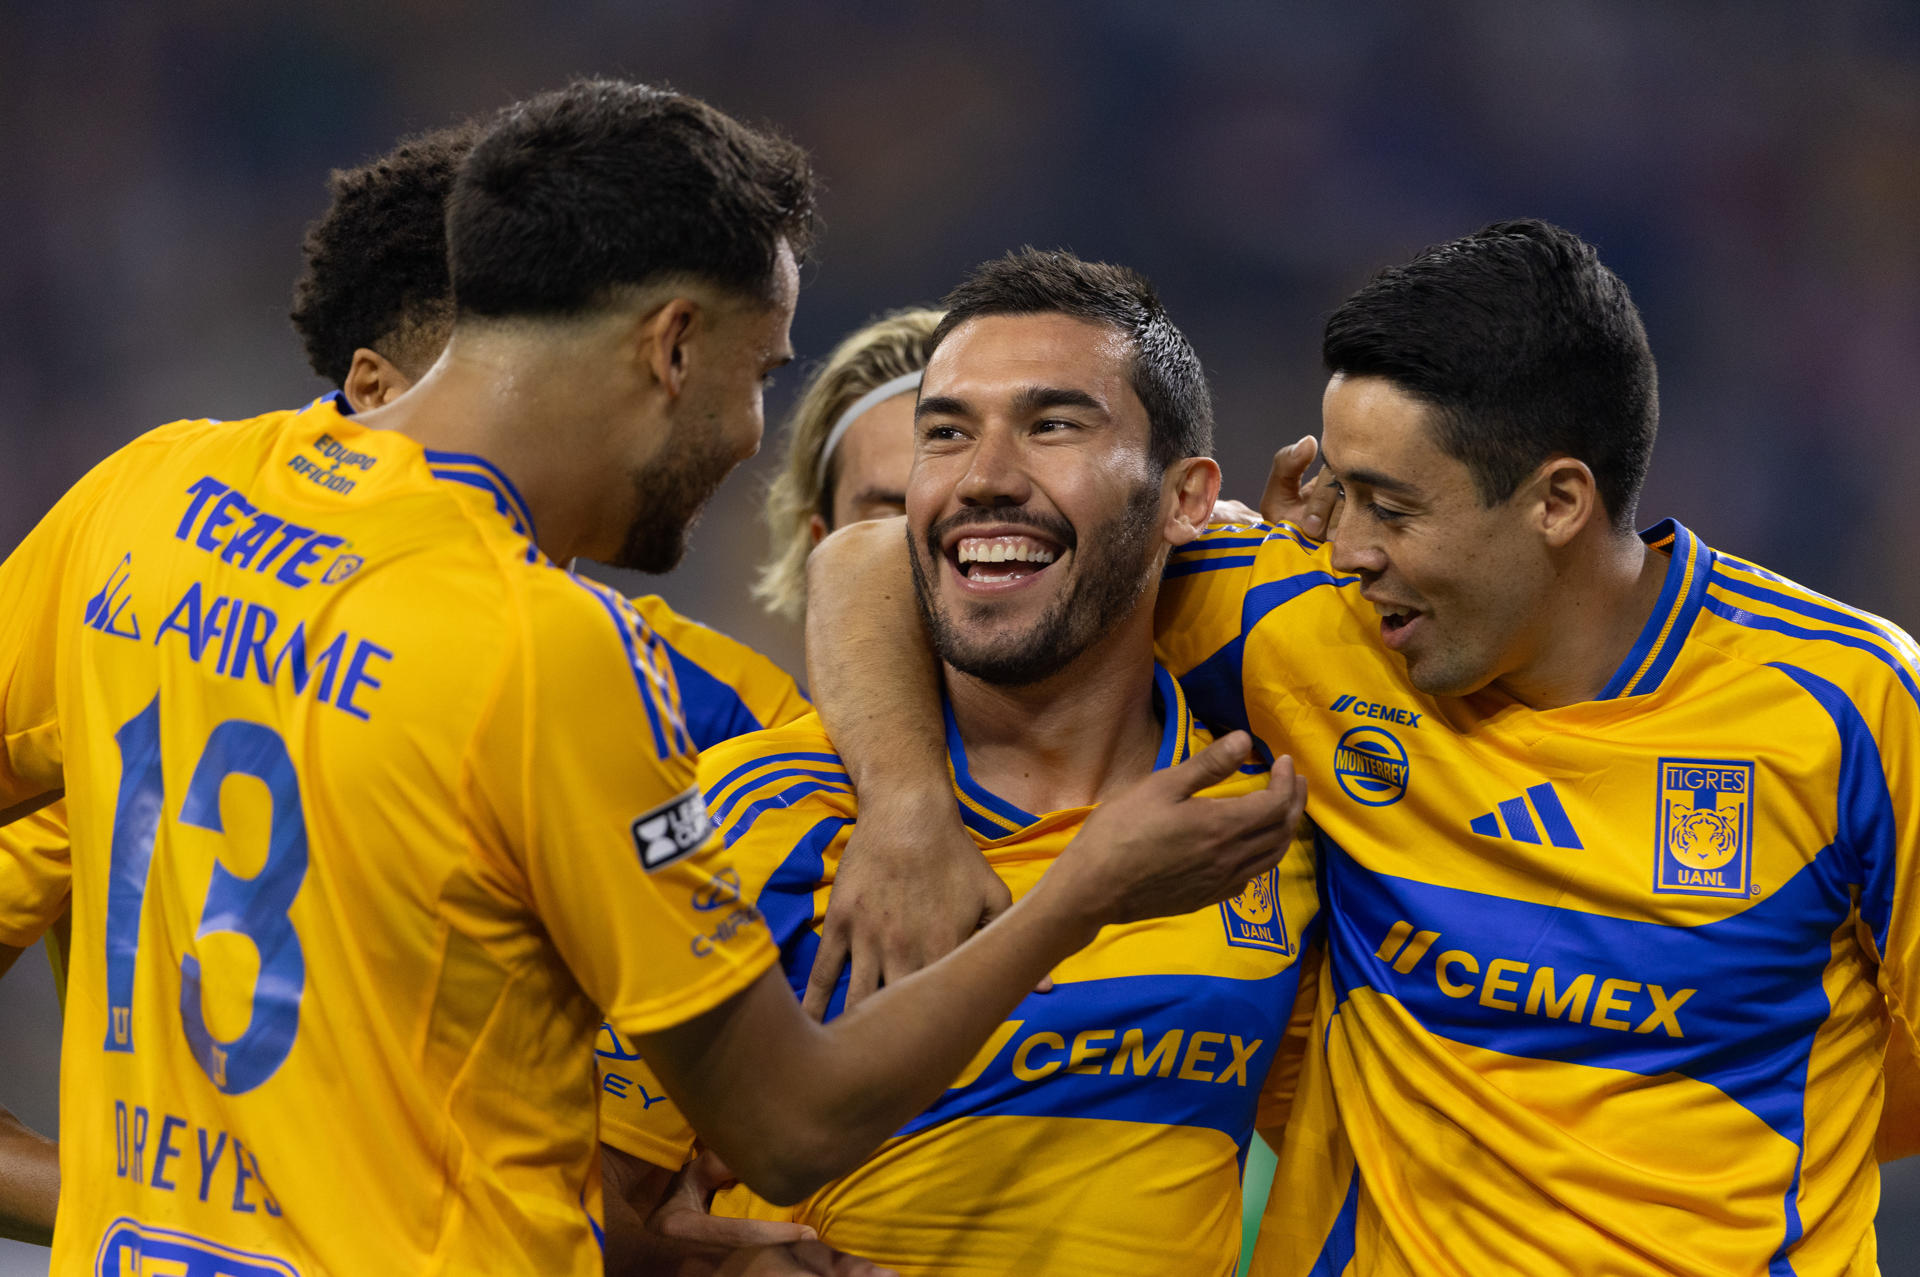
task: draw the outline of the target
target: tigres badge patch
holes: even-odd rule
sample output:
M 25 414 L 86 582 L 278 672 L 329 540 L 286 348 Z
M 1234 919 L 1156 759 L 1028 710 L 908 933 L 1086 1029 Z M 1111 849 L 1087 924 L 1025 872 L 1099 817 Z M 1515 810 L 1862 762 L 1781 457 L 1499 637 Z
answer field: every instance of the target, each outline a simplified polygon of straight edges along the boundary
M 1755 765 L 1752 761 L 1660 758 L 1657 809 L 1655 892 L 1744 897 L 1749 892 L 1753 830 Z
M 1248 883 L 1240 894 L 1219 904 L 1228 942 L 1233 945 L 1265 949 L 1285 954 L 1290 952 L 1290 944 L 1279 900 L 1279 870 L 1277 866 Z

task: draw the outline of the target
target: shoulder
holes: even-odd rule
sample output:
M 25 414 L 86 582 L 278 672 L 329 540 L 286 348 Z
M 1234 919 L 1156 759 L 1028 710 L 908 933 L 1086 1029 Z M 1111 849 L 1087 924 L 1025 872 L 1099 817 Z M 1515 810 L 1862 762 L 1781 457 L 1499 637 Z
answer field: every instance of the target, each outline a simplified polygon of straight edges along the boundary
M 1906 631 L 1884 618 L 1840 602 L 1737 556 L 1715 551 L 1703 601 L 1699 637 L 1723 657 L 1746 665 L 1769 667 L 1791 679 L 1834 712 L 1842 699 L 1871 719 L 1893 709 L 1908 715 L 1920 708 L 1920 650 Z
M 697 771 L 711 819 L 729 844 L 739 840 L 763 815 L 777 810 L 776 824 L 812 823 L 830 817 L 854 818 L 856 807 L 851 779 L 816 714 L 809 714 L 788 725 L 742 735 L 702 752 Z
M 806 701 L 793 678 L 774 661 L 743 642 L 677 612 L 657 595 L 638 596 L 631 601 L 668 653 L 676 669 L 685 710 L 700 748 L 708 748 L 717 742 L 765 726 L 788 722 L 805 712 Z

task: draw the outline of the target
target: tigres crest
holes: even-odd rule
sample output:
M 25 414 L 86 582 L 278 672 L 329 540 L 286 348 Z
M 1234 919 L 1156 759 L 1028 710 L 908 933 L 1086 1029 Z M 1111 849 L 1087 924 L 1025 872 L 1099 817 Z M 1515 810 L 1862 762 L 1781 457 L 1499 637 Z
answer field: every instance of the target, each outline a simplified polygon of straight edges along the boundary
M 1290 944 L 1278 896 L 1279 868 L 1275 867 L 1250 881 L 1239 895 L 1221 903 L 1220 908 L 1228 942 L 1234 945 L 1266 949 L 1285 954 L 1290 952 Z
M 1743 896 L 1749 892 L 1755 767 L 1751 760 L 1661 759 L 1658 764 L 1657 837 L 1655 890 L 1659 892 L 1710 895 Z

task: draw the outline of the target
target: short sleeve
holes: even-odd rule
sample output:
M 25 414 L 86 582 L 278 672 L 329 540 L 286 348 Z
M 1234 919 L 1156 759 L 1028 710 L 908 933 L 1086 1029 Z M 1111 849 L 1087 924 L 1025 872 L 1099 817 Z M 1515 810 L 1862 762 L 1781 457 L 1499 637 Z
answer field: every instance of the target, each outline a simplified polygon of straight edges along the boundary
M 659 596 L 643 596 L 632 601 L 652 631 L 661 669 L 669 676 L 668 696 L 684 719 L 691 749 L 702 752 L 733 738 L 764 729 L 785 726 L 808 714 L 812 709 L 793 678 L 767 657 L 737 640 L 678 614 Z
M 1899 680 L 1887 678 L 1885 700 L 1871 734 L 1849 731 L 1847 716 L 1840 715 L 1843 760 L 1839 800 L 1842 829 L 1860 856 L 1860 920 L 1881 960 L 1880 985 L 1890 1019 L 1886 1063 L 1887 1101 L 1879 1134 L 1879 1152 L 1883 1160 L 1920 1153 L 1920 911 L 1920 779 L 1913 762 L 1920 751 L 1920 670 L 1897 655 Z M 1906 652 L 1912 652 L 1912 640 L 1893 630 L 1904 642 Z
M 668 1097 L 629 1039 L 618 1033 L 609 1023 L 602 1025 L 596 1045 L 596 1060 L 599 1089 L 600 1138 L 605 1144 L 659 1167 L 677 1171 L 692 1155 L 696 1132 Z
M 1198 717 L 1217 733 L 1235 729 L 1254 731 L 1248 708 L 1247 642 L 1254 628 L 1276 610 L 1312 593 L 1314 586 L 1341 581 L 1330 569 L 1325 548 L 1288 525 L 1214 524 L 1169 556 L 1156 608 L 1156 657 L 1180 680 Z M 1276 742 L 1261 741 L 1270 754 Z
M 64 786 L 64 755 L 56 699 L 60 620 L 67 574 L 85 514 L 102 486 L 105 462 L 73 487 L 0 566 L 0 677 L 0 810 L 17 806 Z
M 688 752 L 672 745 L 677 724 L 663 693 L 663 675 L 648 655 L 648 627 L 623 597 L 553 569 L 535 568 L 540 573 L 518 611 L 522 639 L 507 665 L 473 751 L 473 800 L 489 806 L 531 905 L 578 982 L 619 1032 L 639 1037 L 690 1020 L 744 990 L 777 956 L 756 910 L 741 900 L 725 849 L 712 837 Z
M 0 828 L 0 943 L 22 949 L 34 944 L 67 907 L 71 883 L 71 861 L 66 802 L 62 799 Z

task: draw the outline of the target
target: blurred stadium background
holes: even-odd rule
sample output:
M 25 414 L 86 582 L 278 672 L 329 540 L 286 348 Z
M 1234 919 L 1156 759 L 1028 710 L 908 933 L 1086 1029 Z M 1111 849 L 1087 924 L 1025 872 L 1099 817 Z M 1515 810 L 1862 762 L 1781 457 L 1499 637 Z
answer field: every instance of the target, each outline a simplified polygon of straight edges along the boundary
M 1320 319 L 1374 268 L 1503 216 L 1542 215 L 1587 235 L 1636 293 L 1662 365 L 1665 423 L 1642 521 L 1677 515 L 1710 541 L 1916 629 L 1920 622 L 1920 171 L 1920 5 L 1910 0 L 1646 4 L 1050 2 L 979 6 L 700 0 L 530 6 L 426 0 L 312 0 L 300 6 L 190 0 L 158 6 L 83 0 L 8 0 L 0 26 L 0 128 L 11 176 L 0 188 L 0 550 L 9 550 L 86 467 L 140 431 L 180 416 L 248 416 L 320 393 L 284 317 L 303 226 L 324 208 L 326 172 L 383 151 L 403 132 L 435 126 L 590 71 L 668 82 L 751 120 L 771 120 L 811 149 L 827 182 L 827 234 L 804 291 L 794 339 L 804 361 L 876 311 L 938 296 L 974 261 L 1026 242 L 1127 262 L 1153 277 L 1213 375 L 1229 493 L 1254 500 L 1272 449 L 1317 426 Z M 794 662 L 799 636 L 751 608 L 744 584 L 765 543 L 756 512 L 773 442 L 714 502 L 685 569 L 657 586 L 676 606 Z M 0 984 L 0 1101 L 45 1131 L 56 1128 L 57 1011 L 37 953 Z M 1883 1271 L 1920 1275 L 1920 1159 L 1890 1168 L 1880 1220 Z M 45 1272 L 45 1252 L 0 1242 L 0 1276 Z M 771 396 L 777 413 L 799 380 L 792 375 Z

